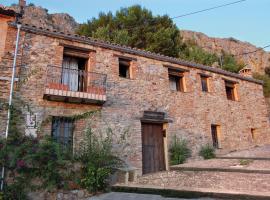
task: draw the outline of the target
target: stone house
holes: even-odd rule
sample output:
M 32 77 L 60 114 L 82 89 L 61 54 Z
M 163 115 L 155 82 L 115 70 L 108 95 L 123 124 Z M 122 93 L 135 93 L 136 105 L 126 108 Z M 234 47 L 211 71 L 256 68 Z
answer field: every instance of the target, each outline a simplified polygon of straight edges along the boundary
M 20 30 L 19 45 L 17 58 L 14 100 L 22 111 L 22 121 L 21 126 L 25 133 L 39 137 L 50 135 L 65 145 L 72 145 L 75 151 L 79 146 L 80 141 L 84 139 L 84 130 L 88 123 L 96 130 L 109 127 L 118 135 L 127 130 L 129 136 L 127 140 L 126 159 L 132 166 L 136 167 L 143 173 L 147 173 L 169 169 L 168 149 L 174 135 L 187 140 L 194 157 L 198 157 L 198 151 L 202 145 L 211 144 L 216 148 L 218 153 L 223 153 L 269 143 L 269 118 L 263 92 L 262 82 L 249 77 L 245 73 L 239 74 L 232 73 L 219 69 L 201 65 L 137 49 L 70 34 L 42 28 L 23 23 Z M 15 20 L 16 12 L 0 8 L 0 98 L 2 102 L 7 102 L 9 94 L 17 30 Z M 1 108 L 0 119 L 0 133 L 5 133 L 7 113 L 5 109 Z M 94 116 L 86 114 L 92 111 L 100 111 Z M 74 120 L 71 116 L 85 116 Z

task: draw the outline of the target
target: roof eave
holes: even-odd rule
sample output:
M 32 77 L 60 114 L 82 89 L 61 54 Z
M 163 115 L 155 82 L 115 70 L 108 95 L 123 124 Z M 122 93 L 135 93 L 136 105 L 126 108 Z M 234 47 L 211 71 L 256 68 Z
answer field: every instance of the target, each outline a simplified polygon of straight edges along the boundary
M 231 77 L 238 79 L 247 81 L 252 82 L 258 84 L 263 84 L 263 81 L 252 78 L 247 77 L 234 73 L 217 68 L 212 67 L 190 62 L 185 61 L 175 58 L 154 53 L 147 51 L 119 45 L 93 39 L 93 38 L 82 37 L 77 35 L 74 35 L 62 32 L 55 31 L 53 31 L 49 29 L 40 28 L 42 27 L 31 26 L 27 24 L 23 24 L 22 26 L 22 30 L 33 33 L 38 34 L 40 34 L 48 36 L 55 37 L 67 40 L 75 41 L 81 43 L 88 44 L 94 46 L 96 46 L 113 50 L 118 51 L 125 53 L 136 55 L 153 59 L 174 64 L 176 64 L 199 69 L 219 74 Z M 14 23 L 10 23 L 11 26 L 15 27 L 17 25 Z

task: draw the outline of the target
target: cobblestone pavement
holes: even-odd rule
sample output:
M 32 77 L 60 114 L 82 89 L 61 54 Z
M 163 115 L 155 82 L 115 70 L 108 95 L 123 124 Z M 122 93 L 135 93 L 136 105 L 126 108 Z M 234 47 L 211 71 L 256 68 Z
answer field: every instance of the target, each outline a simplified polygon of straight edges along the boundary
M 158 195 L 154 195 L 140 194 L 126 193 L 113 192 L 105 194 L 98 196 L 89 198 L 88 200 L 185 200 L 187 199 L 172 198 L 168 198 L 162 197 Z M 216 200 L 218 199 L 206 198 L 201 198 L 197 199 L 188 199 L 191 200 Z

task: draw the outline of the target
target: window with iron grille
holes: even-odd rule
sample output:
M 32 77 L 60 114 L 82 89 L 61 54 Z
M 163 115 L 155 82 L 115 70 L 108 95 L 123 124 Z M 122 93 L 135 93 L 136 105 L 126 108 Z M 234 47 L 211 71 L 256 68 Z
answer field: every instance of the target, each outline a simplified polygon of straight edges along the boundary
M 74 120 L 70 118 L 64 117 L 53 117 L 52 124 L 52 138 L 57 142 L 66 147 L 70 147 L 71 149 L 73 142 L 73 136 L 74 124 Z

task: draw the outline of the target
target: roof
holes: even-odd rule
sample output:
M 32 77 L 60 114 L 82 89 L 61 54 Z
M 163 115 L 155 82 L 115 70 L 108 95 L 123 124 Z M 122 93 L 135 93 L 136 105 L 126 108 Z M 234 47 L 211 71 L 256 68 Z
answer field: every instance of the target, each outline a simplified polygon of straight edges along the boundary
M 186 61 L 180 59 L 162 55 L 161 54 L 153 53 L 152 52 L 126 46 L 111 43 L 95 39 L 90 37 L 80 36 L 76 34 L 65 33 L 55 30 L 48 29 L 27 24 L 22 24 L 22 30 L 33 33 L 38 34 L 69 40 L 104 48 L 135 55 L 153 59 L 174 64 L 182 65 L 187 67 L 199 69 L 219 74 L 251 82 L 258 84 L 263 84 L 263 81 L 248 77 L 245 77 L 241 75 L 227 71 L 221 69 L 203 65 Z M 14 23 L 10 23 L 11 26 L 15 27 L 17 25 Z

